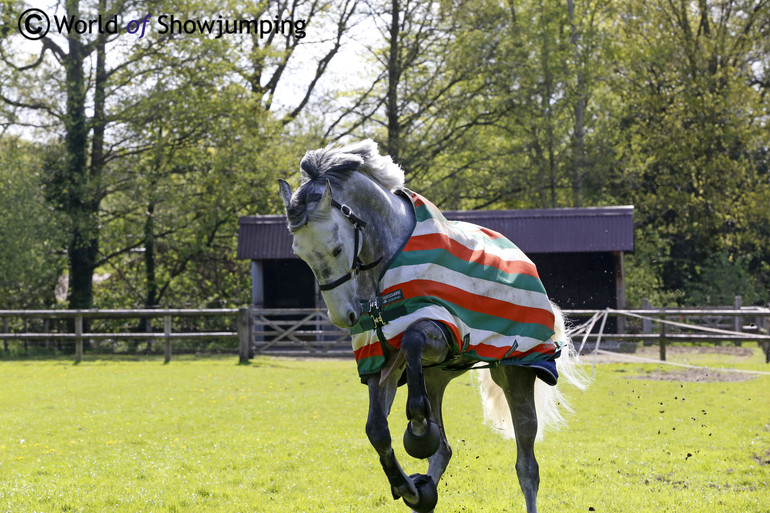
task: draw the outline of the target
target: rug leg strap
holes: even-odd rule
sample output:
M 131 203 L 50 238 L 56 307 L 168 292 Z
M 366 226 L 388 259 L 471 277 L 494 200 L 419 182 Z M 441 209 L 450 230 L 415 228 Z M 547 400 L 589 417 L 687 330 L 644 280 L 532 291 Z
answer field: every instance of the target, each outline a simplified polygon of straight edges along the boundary
M 398 368 L 402 370 L 405 368 L 406 360 L 404 354 L 403 349 L 399 348 L 399 350 L 393 355 L 391 357 L 382 370 L 380 376 L 379 384 L 381 385 L 387 380 L 394 370 Z

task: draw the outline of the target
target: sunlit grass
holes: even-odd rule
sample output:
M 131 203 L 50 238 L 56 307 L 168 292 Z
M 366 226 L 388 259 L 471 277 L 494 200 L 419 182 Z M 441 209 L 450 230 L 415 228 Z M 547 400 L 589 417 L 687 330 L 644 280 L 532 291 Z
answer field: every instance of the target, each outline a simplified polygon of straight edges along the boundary
M 690 343 L 670 344 L 666 346 L 667 361 L 700 365 L 727 366 L 742 366 L 753 367 L 757 370 L 765 370 L 765 355 L 756 342 L 744 342 L 739 345 L 726 341 L 719 345 L 711 343 Z M 659 359 L 659 345 L 657 343 L 650 345 L 639 345 L 634 355 L 654 359 Z
M 88 361 L 76 366 L 67 361 L 0 361 L 0 512 L 143 512 L 405 512 L 403 503 L 393 501 L 376 455 L 363 434 L 368 400 L 366 388 L 358 382 L 354 361 L 262 359 L 241 367 L 232 357 L 177 361 Z M 566 427 L 550 434 L 536 447 L 541 468 L 541 511 L 604 511 L 619 512 L 662 511 L 768 511 L 770 455 L 770 376 L 743 382 L 686 383 L 635 379 L 652 371 L 655 365 L 615 364 L 598 366 L 595 384 L 585 393 L 569 391 L 575 410 Z M 480 406 L 471 377 L 462 377 L 449 387 L 444 414 L 455 455 L 441 484 L 438 512 L 519 512 L 525 510 L 514 471 L 515 443 L 504 441 L 482 425 Z M 397 454 L 408 473 L 425 472 L 426 464 L 407 457 L 399 444 L 405 423 L 402 391 L 390 419 Z

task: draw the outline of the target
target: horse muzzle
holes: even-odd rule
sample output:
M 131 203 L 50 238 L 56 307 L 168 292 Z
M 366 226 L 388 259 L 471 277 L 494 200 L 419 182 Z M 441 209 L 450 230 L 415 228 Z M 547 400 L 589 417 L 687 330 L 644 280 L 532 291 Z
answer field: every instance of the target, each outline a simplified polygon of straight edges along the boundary
M 327 314 L 334 325 L 340 328 L 348 329 L 356 325 L 359 321 L 361 314 L 360 306 L 356 304 L 356 306 L 343 309 L 341 312 L 332 312 L 332 308 L 327 310 Z

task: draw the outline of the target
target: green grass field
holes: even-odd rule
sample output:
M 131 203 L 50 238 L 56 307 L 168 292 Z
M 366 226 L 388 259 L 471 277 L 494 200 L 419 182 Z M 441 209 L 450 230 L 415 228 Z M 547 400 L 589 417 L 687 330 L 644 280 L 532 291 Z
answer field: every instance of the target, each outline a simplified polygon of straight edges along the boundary
M 237 366 L 234 358 L 178 359 L 165 366 L 158 361 L 102 360 L 85 362 L 22 360 L 0 362 L 0 512 L 407 512 L 403 503 L 393 501 L 376 455 L 363 434 L 368 401 L 366 388 L 358 383 L 354 361 L 256 359 L 251 366 Z M 653 364 L 605 364 L 597 367 L 596 378 L 588 392 L 569 391 L 575 410 L 566 427 L 549 434 L 537 447 L 541 471 L 539 505 L 542 512 L 705 512 L 770 512 L 770 375 L 744 381 L 674 381 L 638 379 L 642 377 L 661 377 Z M 524 512 L 524 505 L 514 471 L 515 443 L 501 439 L 481 424 L 481 406 L 469 375 L 450 385 L 445 404 L 446 425 L 455 455 L 440 485 L 437 512 Z M 682 361 L 768 371 L 756 349 L 749 356 L 671 354 Z M 399 440 L 405 426 L 402 391 L 390 419 L 394 440 Z M 407 473 L 424 472 L 427 464 L 407 457 L 399 443 L 395 449 Z

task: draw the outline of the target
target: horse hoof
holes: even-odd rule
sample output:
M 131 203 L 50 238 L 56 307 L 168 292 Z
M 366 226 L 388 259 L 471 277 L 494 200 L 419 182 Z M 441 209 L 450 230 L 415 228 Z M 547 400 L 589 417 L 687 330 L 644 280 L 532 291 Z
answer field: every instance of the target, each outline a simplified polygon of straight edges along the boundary
M 411 423 L 408 424 L 403 439 L 403 444 L 406 451 L 409 455 L 415 458 L 424 459 L 429 457 L 436 453 L 440 445 L 441 436 L 439 426 L 431 419 L 427 419 L 428 425 L 426 432 L 420 436 L 416 435 L 411 428 Z
M 417 513 L 429 513 L 434 510 L 438 500 L 438 496 L 436 484 L 430 476 L 422 474 L 414 474 L 410 476 L 413 481 L 418 491 L 419 498 L 416 503 L 411 503 L 404 498 L 404 502 Z

